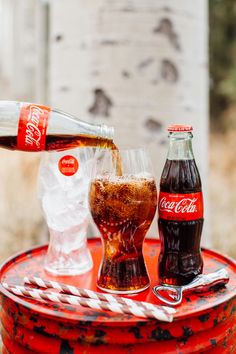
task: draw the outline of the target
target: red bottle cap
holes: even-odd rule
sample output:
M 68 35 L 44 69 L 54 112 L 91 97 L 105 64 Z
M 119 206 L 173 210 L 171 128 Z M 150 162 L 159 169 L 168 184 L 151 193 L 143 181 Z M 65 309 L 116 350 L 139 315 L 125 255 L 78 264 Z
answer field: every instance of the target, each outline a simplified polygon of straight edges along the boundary
M 193 129 L 194 128 L 190 125 L 189 125 L 173 124 L 169 126 L 168 126 L 167 130 L 170 132 L 191 132 Z

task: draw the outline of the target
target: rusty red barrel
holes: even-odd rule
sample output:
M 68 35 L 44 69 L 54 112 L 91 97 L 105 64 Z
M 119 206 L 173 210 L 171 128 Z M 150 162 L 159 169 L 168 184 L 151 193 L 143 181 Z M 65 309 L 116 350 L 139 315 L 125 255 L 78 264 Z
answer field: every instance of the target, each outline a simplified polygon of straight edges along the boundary
M 194 353 L 231 354 L 236 353 L 236 264 L 233 260 L 212 251 L 204 249 L 203 253 L 204 261 L 204 272 L 210 272 L 215 271 L 223 267 L 227 269 L 230 275 L 230 280 L 226 287 L 216 292 L 209 292 L 205 294 L 189 295 L 178 309 L 173 322 L 167 323 L 130 316 L 111 313 L 63 304 L 45 303 L 40 303 L 33 300 L 14 296 L 1 286 L 2 310 L 1 314 L 3 349 L 3 354 L 31 354 L 35 353 L 50 354 L 63 354 L 100 353 L 109 352 L 114 354 L 125 353 L 141 354 L 146 353 L 162 353 L 175 354 Z M 47 247 L 45 246 L 33 249 L 18 255 L 5 262 L 1 269 L 1 280 L 11 284 L 23 284 L 23 277 L 32 275 L 55 280 L 94 290 L 96 290 L 96 279 L 98 268 L 101 258 L 101 245 L 99 239 L 88 241 L 94 261 L 94 269 L 84 275 L 72 277 L 54 277 L 44 272 L 43 267 L 44 258 Z M 157 273 L 157 258 L 159 251 L 159 242 L 154 240 L 147 240 L 144 246 L 145 257 L 151 280 L 151 286 L 158 284 Z M 132 298 L 158 304 L 158 300 L 153 295 L 150 288 L 142 293 L 132 296 Z

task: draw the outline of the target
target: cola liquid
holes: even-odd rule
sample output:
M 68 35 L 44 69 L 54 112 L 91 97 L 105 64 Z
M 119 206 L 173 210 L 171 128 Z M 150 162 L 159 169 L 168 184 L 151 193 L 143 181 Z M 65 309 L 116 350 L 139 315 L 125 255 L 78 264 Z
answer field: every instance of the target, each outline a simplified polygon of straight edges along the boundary
M 122 174 L 122 165 L 120 160 L 119 151 L 112 139 L 104 138 L 97 136 L 91 136 L 72 134 L 73 135 L 65 134 L 48 134 L 46 136 L 44 148 L 45 151 L 61 151 L 81 147 L 91 147 L 106 148 L 112 150 L 113 160 L 116 167 L 116 174 L 121 177 Z M 0 147 L 10 150 L 18 150 L 17 141 L 17 136 L 0 136 Z
M 188 283 L 196 276 L 202 272 L 203 266 L 203 262 L 200 249 L 200 243 L 203 224 L 203 203 L 201 181 L 192 151 L 191 138 L 192 140 L 191 128 L 181 128 L 190 130 L 178 130 L 183 126 L 172 126 L 170 132 L 170 143 L 168 155 L 162 174 L 160 184 L 160 192 L 158 209 L 159 211 L 158 226 L 161 245 L 161 249 L 158 261 L 158 271 L 160 282 L 165 284 L 176 285 L 183 285 Z
M 97 285 L 100 289 L 108 291 L 120 291 L 131 292 L 140 289 L 142 290 L 149 286 L 149 280 L 143 256 L 142 249 L 144 238 L 155 214 L 157 203 L 157 194 L 155 181 L 151 178 L 137 178 L 130 176 L 118 176 L 111 179 L 101 178 L 96 179 L 92 182 L 89 195 L 90 209 L 93 219 L 99 230 L 102 236 L 104 251 L 103 259 L 99 274 Z
M 112 139 L 103 138 L 98 136 L 92 136 L 75 134 L 69 135 L 71 134 L 47 134 L 46 138 L 44 150 L 47 151 L 55 151 L 53 150 L 59 151 L 81 147 L 94 147 L 109 148 L 113 150 L 118 150 Z M 13 136 L 0 136 L 0 147 L 11 150 L 17 150 L 17 135 Z

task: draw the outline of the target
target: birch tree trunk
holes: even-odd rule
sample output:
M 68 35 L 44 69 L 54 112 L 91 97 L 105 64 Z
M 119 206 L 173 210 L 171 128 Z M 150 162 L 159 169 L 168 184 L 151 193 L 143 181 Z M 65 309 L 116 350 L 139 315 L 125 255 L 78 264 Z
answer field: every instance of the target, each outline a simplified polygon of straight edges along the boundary
M 46 67 L 44 58 L 45 54 L 45 32 L 47 29 L 44 22 L 45 17 L 45 7 L 40 0 L 0 0 L 0 99 L 11 100 L 18 100 L 46 102 L 45 77 Z M 0 169 L 0 220 L 1 240 L 0 259 L 1 261 L 12 254 L 26 248 L 30 247 L 34 244 L 42 243 L 47 241 L 47 231 L 44 225 L 41 210 L 37 196 L 37 179 L 38 167 L 40 156 L 39 154 L 26 154 L 0 149 L 0 158 L 1 162 Z
M 47 101 L 46 80 L 47 64 L 46 60 L 47 38 L 48 31 L 47 20 L 47 5 L 41 0 L 0 0 L 0 83 L 1 99 L 23 100 L 43 102 Z
M 207 2 L 203 0 L 193 2 L 186 0 L 86 0 L 52 0 L 50 11 L 51 34 L 50 39 L 50 65 L 49 76 L 51 105 L 65 110 L 94 123 L 103 122 L 115 127 L 115 141 L 119 144 L 147 145 L 151 154 L 158 182 L 162 170 L 167 150 L 166 125 L 178 122 L 192 124 L 194 128 L 194 150 L 202 178 L 206 197 L 208 113 L 208 85 L 207 28 Z

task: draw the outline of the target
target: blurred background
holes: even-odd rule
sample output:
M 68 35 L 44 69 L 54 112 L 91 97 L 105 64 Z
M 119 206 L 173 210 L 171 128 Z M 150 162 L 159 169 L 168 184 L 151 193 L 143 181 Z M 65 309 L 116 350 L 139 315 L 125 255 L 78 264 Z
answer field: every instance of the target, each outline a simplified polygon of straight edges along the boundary
M 236 137 L 236 6 L 235 0 L 199 0 L 193 4 L 187 0 L 50 0 L 0 0 L 0 99 L 37 102 L 61 109 L 93 123 L 103 122 L 114 126 L 116 131 L 115 140 L 118 144 L 128 142 L 149 146 L 158 183 L 166 155 L 167 145 L 166 126 L 171 123 L 188 123 L 194 126 L 194 150 L 203 183 L 206 207 L 206 219 L 202 244 L 236 257 L 236 239 L 233 234 L 236 227 L 236 163 L 234 142 Z M 0 150 L 0 196 L 1 260 L 17 251 L 47 241 L 48 235 L 37 196 L 37 177 L 40 155 Z M 154 225 L 152 235 L 157 233 Z

